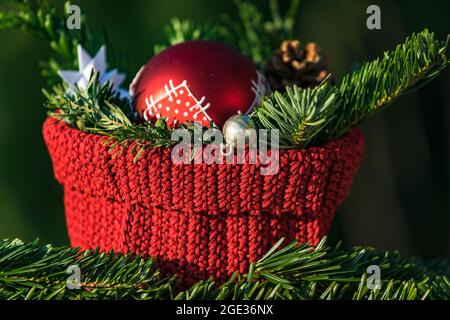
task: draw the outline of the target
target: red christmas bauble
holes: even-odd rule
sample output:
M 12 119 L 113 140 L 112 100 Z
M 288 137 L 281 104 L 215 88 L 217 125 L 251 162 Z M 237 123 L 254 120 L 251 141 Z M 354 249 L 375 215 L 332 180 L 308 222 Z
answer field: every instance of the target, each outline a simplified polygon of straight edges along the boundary
M 154 121 L 159 118 L 166 117 L 169 127 L 188 121 L 200 122 L 205 126 L 209 126 L 211 120 L 221 128 L 226 120 L 235 114 L 246 113 L 259 102 L 261 98 L 266 92 L 267 85 L 263 77 L 252 62 L 237 51 L 219 43 L 208 41 L 189 41 L 168 48 L 153 58 L 140 70 L 131 86 L 130 91 L 135 110 L 140 117 L 148 121 Z

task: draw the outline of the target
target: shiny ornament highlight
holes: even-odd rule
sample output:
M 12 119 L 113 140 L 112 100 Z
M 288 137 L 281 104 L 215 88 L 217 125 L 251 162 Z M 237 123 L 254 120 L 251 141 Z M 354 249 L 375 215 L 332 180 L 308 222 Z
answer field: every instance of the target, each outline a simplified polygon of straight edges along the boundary
M 247 115 L 235 115 L 226 121 L 223 128 L 223 132 L 224 138 L 226 143 L 232 146 L 248 145 L 252 143 L 256 143 L 257 137 L 256 131 L 256 127 L 255 123 L 253 119 Z

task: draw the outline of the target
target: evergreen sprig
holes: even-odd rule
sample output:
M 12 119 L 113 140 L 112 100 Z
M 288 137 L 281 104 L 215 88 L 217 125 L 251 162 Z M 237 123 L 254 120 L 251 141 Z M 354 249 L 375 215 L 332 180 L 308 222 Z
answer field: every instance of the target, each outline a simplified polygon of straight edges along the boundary
M 26 31 L 39 39 L 49 42 L 51 49 L 56 53 L 57 59 L 52 58 L 47 62 L 41 62 L 42 74 L 48 79 L 50 84 L 55 84 L 61 81 L 58 75 L 58 70 L 76 69 L 78 64 L 77 55 L 77 47 L 79 43 L 90 52 L 95 52 L 99 49 L 101 45 L 107 42 L 106 34 L 98 36 L 84 24 L 85 17 L 81 15 L 82 27 L 80 30 L 68 30 L 66 24 L 68 8 L 72 3 L 66 2 L 64 6 L 64 14 L 60 15 L 56 7 L 52 5 L 46 0 L 12 0 L 16 5 L 15 10 L 5 10 L 0 8 L 0 29 L 14 29 Z M 115 64 L 119 62 L 115 58 L 114 54 L 108 50 L 110 61 Z
M 270 18 L 264 16 L 260 8 L 250 1 L 234 0 L 238 11 L 239 19 L 232 18 L 228 15 L 223 16 L 224 25 L 219 30 L 220 36 L 231 45 L 239 48 L 240 52 L 252 59 L 255 64 L 262 68 L 274 51 L 280 45 L 281 41 L 292 38 L 295 25 L 295 21 L 298 11 L 300 0 L 291 0 L 289 7 L 285 13 L 280 12 L 278 4 L 278 0 L 269 0 L 271 14 Z
M 335 128 L 329 132 L 331 138 L 341 135 L 373 114 L 387 107 L 404 94 L 410 93 L 422 87 L 441 74 L 450 62 L 446 55 L 450 34 L 445 43 L 435 39 L 435 34 L 426 30 L 412 35 L 404 43 L 397 46 L 394 50 L 385 52 L 382 58 L 376 59 L 363 65 L 360 69 L 345 76 L 338 87 L 339 93 L 343 100 L 343 108 L 336 111 L 340 116 L 336 119 Z
M 135 123 L 136 115 L 127 99 L 121 99 L 119 94 L 114 92 L 112 83 L 101 85 L 98 80 L 98 73 L 94 72 L 89 81 L 87 89 L 78 88 L 67 92 L 66 86 L 60 85 L 54 86 L 51 92 L 44 90 L 44 94 L 47 98 L 46 107 L 50 116 L 84 132 L 102 135 L 108 137 L 105 142 L 113 153 L 121 152 L 127 147 L 132 146 L 131 151 L 137 161 L 144 150 L 159 147 L 169 147 L 179 142 L 172 138 L 173 129 L 168 128 L 165 118 L 161 118 L 155 123 L 147 122 Z M 204 131 L 208 129 L 192 122 L 187 122 L 180 125 L 180 129 L 189 132 L 193 143 L 195 137 L 194 130 L 200 130 Z M 203 143 L 207 144 L 214 141 L 206 138 Z
M 52 92 L 43 91 L 47 98 L 46 106 L 49 111 L 49 115 L 85 132 L 103 135 L 110 137 L 107 141 L 110 145 L 112 150 L 119 146 L 125 147 L 133 143 L 137 155 L 144 149 L 150 147 L 168 146 L 173 144 L 171 137 L 172 131 L 168 129 L 163 118 L 155 124 L 148 122 L 140 124 L 136 124 L 134 118 L 134 114 L 128 101 L 121 99 L 118 95 L 113 93 L 112 84 L 108 83 L 102 87 L 98 80 L 98 73 L 94 73 L 91 78 L 88 85 L 87 90 L 78 88 L 67 93 L 65 87 L 60 85 L 54 87 Z
M 450 299 L 449 264 L 440 263 L 433 269 L 418 261 L 405 259 L 397 253 L 378 252 L 373 249 L 356 247 L 345 251 L 339 245 L 332 247 L 327 246 L 325 240 L 312 249 L 306 245 L 290 244 L 282 248 L 282 239 L 264 257 L 250 267 L 246 275 L 233 275 L 226 283 L 218 284 L 211 280 L 200 281 L 186 290 L 179 288 L 176 276 L 162 277 L 158 269 L 156 260 L 137 256 L 91 251 L 81 252 L 77 249 L 65 247 L 41 246 L 37 241 L 26 243 L 16 240 L 0 240 L 0 299 L 137 299 L 141 300 L 156 299 L 196 300 L 201 299 L 273 299 L 328 300 L 332 299 L 383 300 Z M 67 271 L 70 266 L 78 266 L 81 272 L 80 289 L 68 289 L 67 282 L 69 275 Z M 367 268 L 374 265 L 379 266 L 381 271 L 380 288 L 369 289 L 367 284 L 371 283 L 367 273 Z
M 257 121 L 258 126 L 262 128 L 280 129 L 280 141 L 281 145 L 293 145 L 303 147 L 307 147 L 315 142 L 320 138 L 319 134 L 333 121 L 337 110 L 341 105 L 342 101 L 339 97 L 337 89 L 325 81 L 324 83 L 314 89 L 308 88 L 304 89 L 296 86 L 286 88 L 286 94 L 276 92 L 269 97 L 265 97 L 261 107 L 255 109 L 253 116 Z
M 343 134 L 374 113 L 386 107 L 404 94 L 408 93 L 420 88 L 439 75 L 447 67 L 450 62 L 446 55 L 448 44 L 435 39 L 435 35 L 426 30 L 419 33 L 414 34 L 392 51 L 385 52 L 383 57 L 367 63 L 358 70 L 346 75 L 338 86 L 324 90 L 324 84 L 312 89 L 288 88 L 284 94 L 276 92 L 270 97 L 263 100 L 262 104 L 254 114 L 258 122 L 263 128 L 280 130 L 284 145 L 295 147 L 305 147 L 315 144 L 320 144 Z M 305 136 L 305 111 L 310 115 L 314 115 L 314 120 L 307 125 L 308 132 Z M 311 103 L 310 97 L 320 97 L 322 99 L 316 99 L 315 103 Z
M 191 20 L 187 19 L 183 20 L 177 19 L 179 18 L 175 18 L 170 21 L 170 24 L 165 27 L 167 42 L 163 44 L 159 44 L 155 45 L 154 50 L 155 54 L 158 54 L 166 48 L 177 44 L 192 40 L 219 40 L 218 28 L 216 25 L 206 24 L 197 24 Z

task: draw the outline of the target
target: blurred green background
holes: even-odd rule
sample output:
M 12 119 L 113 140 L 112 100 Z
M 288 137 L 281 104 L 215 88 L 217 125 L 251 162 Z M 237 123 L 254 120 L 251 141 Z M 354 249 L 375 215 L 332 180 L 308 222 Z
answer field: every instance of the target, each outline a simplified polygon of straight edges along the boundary
M 349 199 L 338 212 L 331 235 L 332 240 L 343 240 L 345 245 L 370 245 L 382 249 L 399 249 L 404 255 L 413 255 L 425 258 L 450 257 L 450 74 L 448 69 L 442 76 L 422 90 L 403 98 L 391 106 L 390 110 L 375 116 L 362 126 L 367 136 L 367 148 L 366 157 L 357 176 Z M 41 126 L 45 118 L 44 98 L 39 89 L 45 86 L 37 61 L 47 59 L 51 53 L 47 44 L 19 32 L 0 32 L 0 238 L 20 238 L 27 240 L 38 239 L 60 245 L 68 243 L 65 227 L 62 190 L 53 178 L 52 168 L 41 134 Z M 392 48 L 412 32 L 428 28 L 444 39 L 450 30 L 450 0 L 420 1 L 405 0 L 391 1 L 341 0 L 303 0 L 300 9 L 297 31 L 300 40 L 318 42 L 331 59 L 331 68 L 339 79 L 357 63 L 379 56 L 385 50 Z M 151 57 L 153 45 L 163 39 L 162 27 L 174 16 L 202 21 L 216 21 L 223 12 L 236 13 L 232 1 L 184 0 L 145 1 L 78 0 L 72 3 L 79 5 L 88 18 L 88 23 L 107 30 L 112 44 L 128 56 L 132 74 Z M 378 4 L 382 10 L 382 31 L 371 31 L 366 28 L 366 7 L 371 4 Z

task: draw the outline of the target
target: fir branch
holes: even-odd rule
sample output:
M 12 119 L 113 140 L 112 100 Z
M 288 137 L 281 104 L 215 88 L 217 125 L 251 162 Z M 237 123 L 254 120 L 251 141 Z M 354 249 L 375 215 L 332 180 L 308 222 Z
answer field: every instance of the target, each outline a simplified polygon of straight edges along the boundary
M 315 143 L 321 138 L 319 134 L 333 121 L 335 112 L 340 106 L 342 102 L 338 95 L 337 89 L 325 81 L 323 84 L 314 89 L 308 88 L 304 89 L 296 86 L 286 88 L 286 93 L 275 92 L 269 97 L 264 98 L 261 106 L 256 108 L 252 116 L 257 119 L 257 123 L 260 128 L 273 129 L 278 129 L 279 131 L 281 145 L 286 146 L 295 146 L 303 148 Z
M 56 7 L 52 5 L 46 0 L 11 0 L 16 4 L 15 9 L 8 10 L 0 9 L 0 30 L 21 30 L 29 33 L 39 39 L 49 42 L 51 48 L 57 55 L 57 59 L 52 58 L 47 62 L 41 62 L 42 73 L 48 80 L 51 85 L 62 81 L 58 75 L 58 70 L 76 69 L 78 61 L 77 58 L 77 47 L 80 43 L 84 48 L 90 52 L 96 52 L 103 44 L 107 43 L 107 37 L 105 31 L 102 35 L 97 35 L 84 23 L 85 18 L 82 14 L 81 18 L 82 26 L 80 30 L 68 30 L 66 24 L 68 8 L 71 4 L 70 2 L 65 2 L 64 9 L 64 14 L 60 15 Z M 108 48 L 108 52 L 109 62 L 117 66 L 121 67 L 122 60 L 118 62 L 116 56 L 113 51 Z
M 37 241 L 25 244 L 17 240 L 0 242 L 0 299 L 34 299 L 38 300 L 61 299 L 122 299 L 126 298 L 157 299 L 164 297 L 170 294 L 169 290 L 173 279 L 167 279 L 160 281 L 159 273 L 155 266 L 155 261 L 151 259 L 145 259 L 128 255 L 122 256 L 111 253 L 87 252 L 79 253 L 78 249 L 66 248 L 54 248 L 50 246 L 39 246 Z M 69 290 L 67 286 L 67 268 L 74 265 L 80 266 L 82 274 L 82 290 Z
M 91 77 L 86 90 L 79 88 L 67 92 L 65 86 L 59 85 L 53 87 L 53 92 L 43 91 L 47 98 L 46 107 L 48 111 L 48 115 L 84 132 L 102 135 L 109 137 L 105 142 L 113 153 L 122 152 L 125 147 L 132 146 L 131 151 L 135 156 L 135 161 L 139 160 L 140 156 L 144 150 L 159 147 L 169 147 L 179 142 L 172 139 L 173 129 L 168 128 L 165 118 L 161 118 L 155 123 L 148 122 L 136 123 L 136 115 L 127 99 L 121 99 L 119 93 L 114 94 L 111 82 L 101 86 L 98 80 L 98 73 L 94 73 Z M 179 129 L 186 130 L 191 133 L 192 143 L 195 136 L 194 131 L 199 129 L 204 131 L 209 128 L 203 127 L 199 128 L 194 122 L 187 122 L 180 125 Z M 206 139 L 203 143 L 208 144 L 214 142 Z
M 272 21 L 267 21 L 264 26 L 266 33 L 271 36 L 273 45 L 276 47 L 284 40 L 292 39 L 294 36 L 293 32 L 296 24 L 296 20 L 298 15 L 299 8 L 301 1 L 299 0 L 291 0 L 288 8 L 284 15 L 280 12 L 278 0 L 269 0 L 270 9 L 271 13 Z
M 358 70 L 347 75 L 337 87 L 330 87 L 324 84 L 313 89 L 303 90 L 296 88 L 288 88 L 286 94 L 275 93 L 272 97 L 264 99 L 261 105 L 254 114 L 257 122 L 261 127 L 280 130 L 281 142 L 286 146 L 298 147 L 303 148 L 311 145 L 320 144 L 340 136 L 361 122 L 374 113 L 385 108 L 401 96 L 422 87 L 443 72 L 450 62 L 446 56 L 447 44 L 434 39 L 434 34 L 425 30 L 413 35 L 391 52 L 385 52 L 383 58 L 367 63 Z
M 262 68 L 273 52 L 280 45 L 281 41 L 286 40 L 291 38 L 295 24 L 295 18 L 298 12 L 300 0 L 291 0 L 289 8 L 285 14 L 280 13 L 278 4 L 278 0 L 270 0 L 271 16 L 270 18 L 265 17 L 260 9 L 251 2 L 240 0 L 235 0 L 239 15 L 239 19 L 237 20 L 227 15 L 223 16 L 224 25 L 219 31 L 224 40 L 233 46 L 237 46 L 242 53 L 252 59 L 253 62 Z
M 167 39 L 167 42 L 164 44 L 156 44 L 154 50 L 155 54 L 158 54 L 166 48 L 177 44 L 192 40 L 219 40 L 219 38 L 217 26 L 208 24 L 197 24 L 190 20 L 182 20 L 175 18 L 171 20 L 169 25 L 165 27 L 165 31 Z
M 133 143 L 137 148 L 135 152 L 139 152 L 143 148 L 165 146 L 169 146 L 173 144 L 171 140 L 171 131 L 166 127 L 163 119 L 156 124 L 146 122 L 142 124 L 135 124 L 133 112 L 128 100 L 123 100 L 113 93 L 112 84 L 108 83 L 102 87 L 98 80 L 98 73 L 94 73 L 89 82 L 87 90 L 83 90 L 79 88 L 73 92 L 66 92 L 66 88 L 62 86 L 54 86 L 53 92 L 43 91 L 48 100 L 46 106 L 49 112 L 49 115 L 85 132 L 108 136 L 110 138 L 107 142 L 111 145 L 111 151 L 119 146 L 123 147 Z
M 212 280 L 200 281 L 183 292 L 177 284 L 176 276 L 162 278 L 154 259 L 94 251 L 80 252 L 76 249 L 64 247 L 40 246 L 37 241 L 25 244 L 18 240 L 0 242 L 0 299 L 140 299 L 185 299 L 189 300 L 202 299 L 326 299 L 389 300 L 446 299 L 450 298 L 450 282 L 447 274 L 439 274 L 418 261 L 404 259 L 398 253 L 378 252 L 370 248 L 357 247 L 344 251 L 340 246 L 328 247 L 323 240 L 314 250 L 306 245 L 290 244 L 281 249 L 282 239 L 264 257 L 250 267 L 247 274 L 240 276 L 233 275 L 227 282 L 217 285 Z M 378 265 L 381 270 L 381 288 L 373 290 L 367 289 L 367 266 Z M 81 269 L 81 289 L 67 289 L 67 268 L 75 265 Z
M 336 120 L 335 127 L 329 130 L 329 137 L 331 138 L 339 136 L 358 124 L 374 113 L 386 108 L 402 95 L 412 92 L 422 87 L 435 78 L 449 65 L 450 61 L 446 56 L 449 37 L 446 43 L 436 40 L 434 34 L 425 29 L 421 33 L 414 34 L 407 38 L 404 43 L 399 45 L 392 51 L 385 52 L 383 57 L 367 63 L 358 70 L 344 77 L 338 87 L 340 95 L 344 101 L 342 109 L 338 110 L 339 116 Z

